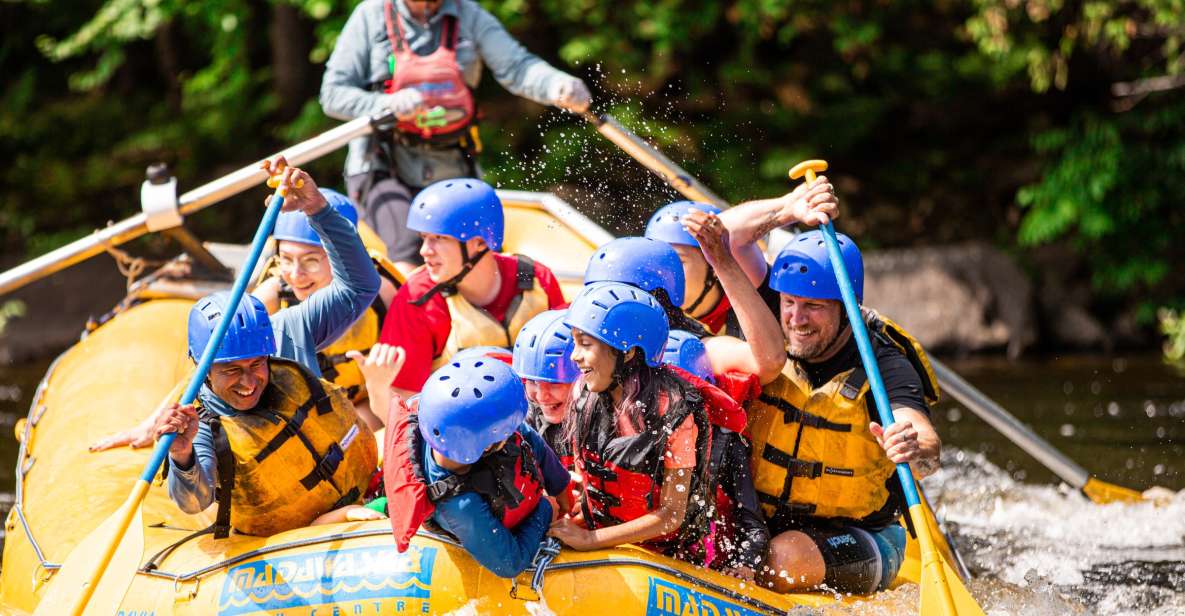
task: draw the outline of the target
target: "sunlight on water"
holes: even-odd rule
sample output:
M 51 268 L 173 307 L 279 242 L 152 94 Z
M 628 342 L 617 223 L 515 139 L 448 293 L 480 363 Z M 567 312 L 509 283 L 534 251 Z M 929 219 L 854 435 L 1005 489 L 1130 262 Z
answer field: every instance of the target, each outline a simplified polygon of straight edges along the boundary
M 1179 614 L 1185 609 L 1185 491 L 1164 503 L 1095 504 L 1067 486 L 1031 485 L 1018 482 L 981 455 L 944 451 L 944 469 L 926 481 L 927 490 L 938 512 L 951 527 L 969 567 L 980 580 L 973 588 L 992 614 L 1053 614 L 1076 613 L 1106 615 Z

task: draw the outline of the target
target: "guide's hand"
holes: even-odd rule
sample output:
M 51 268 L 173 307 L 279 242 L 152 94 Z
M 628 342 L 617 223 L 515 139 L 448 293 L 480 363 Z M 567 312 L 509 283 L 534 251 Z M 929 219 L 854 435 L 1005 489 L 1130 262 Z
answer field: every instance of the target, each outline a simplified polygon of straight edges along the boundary
M 583 113 L 589 108 L 591 101 L 591 94 L 587 86 L 582 80 L 573 77 L 562 81 L 555 88 L 553 99 L 556 106 L 575 113 Z
M 399 120 L 410 120 L 418 113 L 423 110 L 424 99 L 422 93 L 417 89 L 413 87 L 401 89 L 389 95 L 387 99 L 387 106 L 396 116 Z

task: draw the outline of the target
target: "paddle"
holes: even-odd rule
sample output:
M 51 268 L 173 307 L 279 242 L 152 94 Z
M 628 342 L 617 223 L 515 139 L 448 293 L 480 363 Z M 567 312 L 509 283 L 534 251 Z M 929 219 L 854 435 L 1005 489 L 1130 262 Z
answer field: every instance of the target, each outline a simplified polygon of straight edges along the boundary
M 920 613 L 929 616 L 938 614 L 949 615 L 983 615 L 984 611 L 966 589 L 957 574 L 936 549 L 932 526 L 919 497 L 911 470 L 907 463 L 897 464 L 897 471 L 909 509 L 909 515 L 916 530 L 921 556 Z M 868 380 L 872 391 L 881 423 L 886 429 L 895 422 L 864 321 L 845 266 L 833 226 L 829 221 L 822 228 L 829 256 Z M 791 180 L 805 176 L 808 183 L 814 182 L 816 173 L 827 169 L 826 161 L 808 160 L 794 166 L 789 173 Z
M 1091 476 L 1088 471 L 1063 454 L 1031 430 L 1003 408 L 946 366 L 931 358 L 931 363 L 944 391 L 949 393 L 978 416 L 1073 487 L 1079 490 L 1093 502 L 1104 504 L 1114 502 L 1138 502 L 1145 499 L 1141 493 L 1131 489 L 1105 482 Z
M 163 462 L 177 434 L 169 432 L 158 441 L 149 461 L 125 502 L 94 531 L 75 547 L 54 577 L 50 587 L 38 605 L 34 615 L 51 615 L 92 613 L 113 614 L 122 600 L 139 566 L 144 540 L 140 506 Z M 179 402 L 182 406 L 192 404 L 204 381 L 244 293 L 283 204 L 285 192 L 281 186 L 271 201 L 255 234 L 251 249 L 235 281 L 226 313 L 219 321 Z

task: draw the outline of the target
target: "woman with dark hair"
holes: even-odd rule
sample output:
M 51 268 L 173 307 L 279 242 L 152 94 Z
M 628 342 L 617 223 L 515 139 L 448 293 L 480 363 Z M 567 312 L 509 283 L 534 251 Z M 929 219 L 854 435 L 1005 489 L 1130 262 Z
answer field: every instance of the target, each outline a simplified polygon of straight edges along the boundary
M 581 506 L 583 521 L 566 517 L 553 523 L 550 534 L 576 550 L 592 550 L 635 542 L 659 552 L 697 562 L 705 560 L 703 539 L 708 533 L 712 502 L 708 458 L 712 428 L 701 392 L 678 372 L 660 363 L 669 330 L 666 314 L 655 298 L 634 286 L 618 283 L 600 283 L 587 286 L 571 305 L 564 322 L 572 328 L 573 348 L 571 357 L 582 374 L 576 383 L 576 398 L 562 425 L 585 484 Z M 743 412 L 738 416 L 715 418 L 740 430 L 744 425 Z

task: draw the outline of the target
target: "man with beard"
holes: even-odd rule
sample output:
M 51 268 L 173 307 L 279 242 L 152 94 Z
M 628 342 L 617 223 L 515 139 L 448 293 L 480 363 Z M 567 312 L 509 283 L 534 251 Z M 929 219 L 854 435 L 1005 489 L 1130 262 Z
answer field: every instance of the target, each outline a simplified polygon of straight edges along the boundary
M 869 594 L 886 588 L 896 575 L 904 556 L 906 533 L 898 521 L 904 508 L 894 464 L 909 463 L 919 479 L 937 470 L 941 443 L 929 419 L 928 408 L 937 401 L 938 389 L 923 348 L 907 333 L 888 319 L 865 307 L 863 311 L 896 422 L 886 429 L 875 422 L 874 403 L 821 232 L 813 231 L 796 236 L 779 254 L 772 267 L 769 285 L 780 294 L 781 322 L 786 341 L 788 361 L 781 377 L 765 386 L 760 397 L 749 405 L 749 429 L 753 443 L 754 484 L 773 539 L 760 581 L 781 593 L 824 585 L 840 593 Z M 840 247 L 858 299 L 862 301 L 863 265 L 859 250 L 849 237 L 839 234 Z

